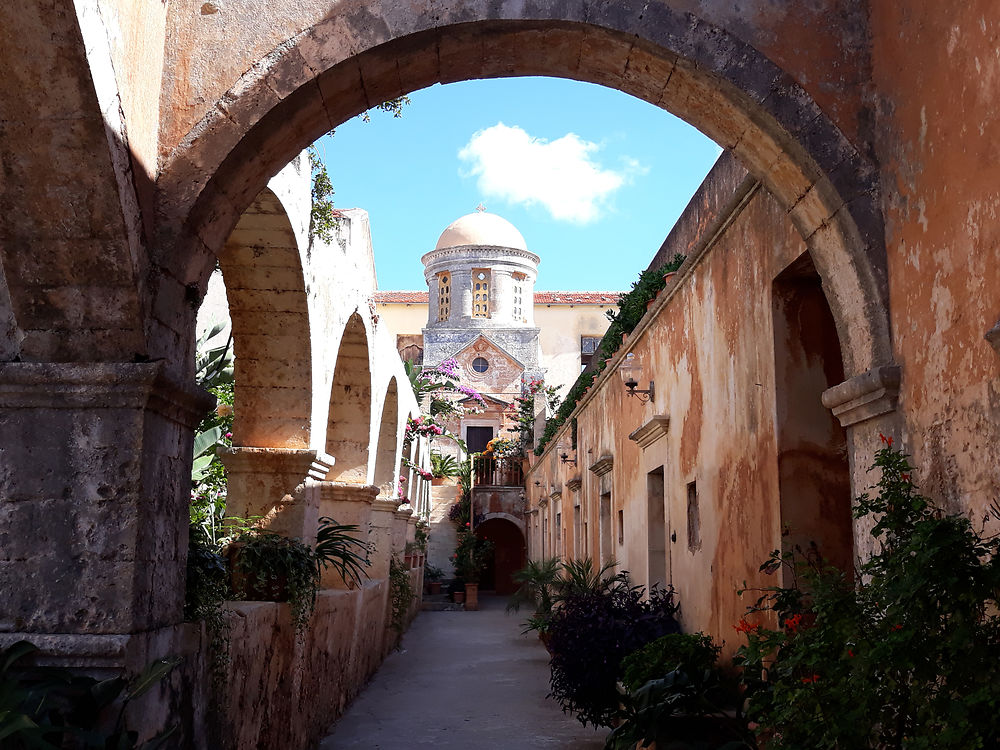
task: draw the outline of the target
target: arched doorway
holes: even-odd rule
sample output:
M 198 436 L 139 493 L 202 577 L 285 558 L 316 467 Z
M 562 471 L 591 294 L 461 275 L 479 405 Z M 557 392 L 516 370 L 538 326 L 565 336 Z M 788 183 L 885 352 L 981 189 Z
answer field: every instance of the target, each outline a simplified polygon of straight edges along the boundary
M 524 533 L 513 520 L 500 516 L 488 517 L 476 526 L 475 533 L 478 538 L 490 541 L 494 544 L 494 554 L 481 579 L 481 590 L 494 590 L 497 594 L 506 595 L 512 594 L 517 588 L 512 575 L 525 566 L 526 548 Z

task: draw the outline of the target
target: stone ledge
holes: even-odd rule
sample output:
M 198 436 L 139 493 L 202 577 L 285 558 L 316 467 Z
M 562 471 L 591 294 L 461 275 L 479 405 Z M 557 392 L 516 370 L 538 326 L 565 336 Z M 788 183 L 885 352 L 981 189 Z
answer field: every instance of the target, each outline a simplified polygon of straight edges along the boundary
M 379 487 L 375 485 L 367 485 L 328 481 L 317 482 L 320 493 L 321 500 L 340 502 L 357 502 L 371 505 L 375 502 L 379 492 Z
M 0 363 L 0 409 L 148 409 L 172 421 L 191 427 L 196 426 L 215 402 L 215 398 L 195 384 L 181 382 L 166 373 L 162 362 L 146 363 L 13 363 Z
M 590 471 L 599 477 L 603 476 L 612 470 L 613 466 L 613 456 L 608 454 L 603 455 L 589 467 Z
M 566 487 L 572 492 L 577 492 L 582 488 L 582 482 L 581 477 L 577 476 L 570 479 L 566 482 Z
M 822 395 L 822 404 L 832 411 L 844 428 L 896 410 L 901 379 L 901 367 L 894 365 L 888 365 L 875 368 L 850 379 L 825 391 Z
M 137 671 L 142 668 L 150 661 L 172 655 L 184 656 L 199 651 L 202 625 L 193 623 L 181 623 L 150 631 L 128 634 L 53 634 L 26 632 L 14 632 L 0 633 L 0 649 L 4 649 L 19 641 L 29 641 L 41 650 L 33 657 L 36 664 L 88 669 Z
M 628 435 L 629 439 L 637 443 L 644 450 L 663 436 L 667 434 L 670 420 L 668 415 L 655 415 L 645 424 Z

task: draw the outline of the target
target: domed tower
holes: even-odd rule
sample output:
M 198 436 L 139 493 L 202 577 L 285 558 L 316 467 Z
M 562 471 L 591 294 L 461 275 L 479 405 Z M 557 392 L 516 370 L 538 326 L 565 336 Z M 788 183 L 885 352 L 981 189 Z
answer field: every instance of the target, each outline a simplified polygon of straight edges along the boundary
M 537 372 L 540 357 L 538 329 L 534 325 L 533 297 L 539 257 L 528 251 L 523 235 L 509 222 L 496 214 L 479 211 L 459 218 L 445 229 L 438 240 L 435 249 L 421 258 L 429 291 L 428 323 L 424 331 L 424 364 L 435 364 L 450 357 L 454 357 L 479 339 L 480 350 L 492 344 L 514 359 L 524 371 Z M 480 356 L 473 364 L 473 370 L 489 365 L 488 357 Z

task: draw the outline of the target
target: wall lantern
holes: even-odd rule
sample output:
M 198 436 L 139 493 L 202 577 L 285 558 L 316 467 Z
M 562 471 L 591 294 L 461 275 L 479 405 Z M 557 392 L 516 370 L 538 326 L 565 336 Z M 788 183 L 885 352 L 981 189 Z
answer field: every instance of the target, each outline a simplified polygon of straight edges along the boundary
M 577 462 L 576 458 L 570 459 L 569 454 L 572 449 L 570 444 L 564 441 L 557 444 L 557 453 L 562 463 L 565 464 L 570 463 L 576 466 Z
M 643 402 L 649 402 L 654 395 L 654 385 L 653 381 L 649 381 L 649 386 L 647 390 L 638 389 L 639 380 L 642 376 L 643 365 L 641 361 L 633 352 L 629 352 L 619 365 L 619 372 L 626 388 L 627 395 L 637 397 Z

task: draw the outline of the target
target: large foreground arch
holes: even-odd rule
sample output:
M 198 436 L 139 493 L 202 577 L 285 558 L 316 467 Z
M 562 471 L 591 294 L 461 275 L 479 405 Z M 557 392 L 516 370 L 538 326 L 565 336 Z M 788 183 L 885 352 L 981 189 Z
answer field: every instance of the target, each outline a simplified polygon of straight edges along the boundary
M 676 114 L 737 154 L 783 205 L 813 253 L 838 326 L 848 378 L 891 363 L 883 235 L 873 167 L 793 79 L 755 49 L 724 29 L 662 4 L 594 3 L 512 4 L 461 0 L 433 12 L 406 5 L 373 6 L 357 1 L 342 3 L 321 22 L 290 38 L 247 71 L 168 156 L 159 180 L 159 265 L 188 284 L 203 283 L 223 238 L 264 181 L 305 145 L 352 116 L 383 101 L 438 82 L 521 75 L 548 75 L 599 83 L 627 92 Z

